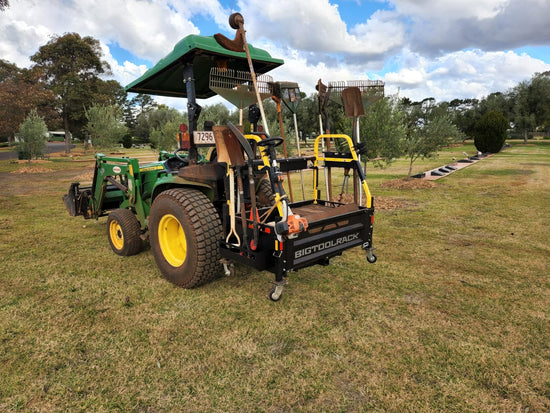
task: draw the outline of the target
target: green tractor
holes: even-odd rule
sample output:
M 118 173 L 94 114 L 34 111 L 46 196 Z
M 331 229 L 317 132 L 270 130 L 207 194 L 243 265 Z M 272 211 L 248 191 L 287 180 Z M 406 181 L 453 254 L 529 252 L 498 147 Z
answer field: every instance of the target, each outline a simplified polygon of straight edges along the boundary
M 250 68 L 256 88 L 256 72 L 261 75 L 283 64 L 282 60 L 273 58 L 265 51 L 246 44 L 244 51 L 234 51 L 218 38 L 190 35 L 179 42 L 171 53 L 125 88 L 130 92 L 187 98 L 188 116 L 188 130 L 181 134 L 180 147 L 173 153 L 162 152 L 156 162 L 140 164 L 138 159 L 97 155 L 92 185 L 87 187 L 73 182 L 63 200 L 70 215 L 94 220 L 107 215 L 107 236 L 112 249 L 118 255 L 129 256 L 139 253 L 144 240 L 148 240 L 158 268 L 164 277 L 178 286 L 192 288 L 202 285 L 223 274 L 230 275 L 235 262 L 275 273 L 275 279 L 268 297 L 275 302 L 280 299 L 289 272 L 317 264 L 326 265 L 345 250 L 358 246 L 365 250 L 368 262 L 376 262 L 372 240 L 374 206 L 357 153 L 358 145 L 346 135 L 321 135 L 315 139 L 314 155 L 289 158 L 278 158 L 276 147 L 284 141 L 263 132 L 244 133 L 242 127 L 231 124 L 210 126 L 199 131 L 197 123 L 201 108 L 195 100 L 216 95 L 210 86 L 210 73 L 214 71 L 244 71 Z M 327 168 L 340 168 L 353 171 L 366 197 L 366 205 L 346 204 L 322 198 L 319 186 L 319 171 Z M 292 203 L 285 190 L 283 174 L 306 169 L 313 171 L 313 186 L 310 199 Z M 323 151 L 320 146 L 326 140 L 341 141 L 345 150 L 337 152 Z M 210 156 L 199 155 L 202 147 L 210 148 Z

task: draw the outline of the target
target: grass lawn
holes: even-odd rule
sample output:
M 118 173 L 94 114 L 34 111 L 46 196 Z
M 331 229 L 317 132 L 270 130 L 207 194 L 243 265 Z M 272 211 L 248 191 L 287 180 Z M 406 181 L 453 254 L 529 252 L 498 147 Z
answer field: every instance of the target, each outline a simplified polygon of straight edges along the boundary
M 385 170 L 368 168 L 368 180 L 376 204 L 388 206 L 376 211 L 374 240 L 378 262 L 370 266 L 360 248 L 349 250 L 326 267 L 312 267 L 291 274 L 281 302 L 274 303 L 265 298 L 273 275 L 238 266 L 235 276 L 223 278 L 193 291 L 176 288 L 160 276 L 148 246 L 136 257 L 120 257 L 111 252 L 106 234 L 106 218 L 95 221 L 69 217 L 61 200 L 70 183 L 93 170 L 92 157 L 75 160 L 60 157 L 37 165 L 37 173 L 12 173 L 25 165 L 0 161 L 0 411 L 273 412 L 544 412 L 550 409 L 550 141 L 539 141 L 524 145 L 517 141 L 509 149 L 425 186 L 390 185 L 407 174 L 408 162 L 401 159 Z M 438 159 L 415 163 L 414 174 L 462 157 L 468 146 L 445 149 Z

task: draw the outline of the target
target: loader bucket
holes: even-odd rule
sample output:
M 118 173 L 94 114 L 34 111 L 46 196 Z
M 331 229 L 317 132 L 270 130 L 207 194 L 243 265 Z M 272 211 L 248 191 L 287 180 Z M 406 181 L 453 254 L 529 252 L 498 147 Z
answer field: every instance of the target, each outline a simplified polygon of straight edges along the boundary
M 63 200 L 66 208 L 68 212 L 71 216 L 75 216 L 77 215 L 76 210 L 76 198 L 75 191 L 78 195 L 78 191 L 79 183 L 72 183 L 69 189 L 68 193 L 63 196 Z
M 90 192 L 90 188 L 81 189 L 80 184 L 77 182 L 71 184 L 68 193 L 63 196 L 63 201 L 68 212 L 72 216 L 76 216 L 81 215 L 85 218 L 91 218 L 89 209 L 88 205 L 88 201 Z

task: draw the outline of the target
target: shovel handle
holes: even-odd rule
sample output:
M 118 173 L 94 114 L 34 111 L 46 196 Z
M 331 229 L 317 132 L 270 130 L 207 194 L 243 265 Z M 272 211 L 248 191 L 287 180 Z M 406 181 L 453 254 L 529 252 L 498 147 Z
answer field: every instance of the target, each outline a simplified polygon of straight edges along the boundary
M 256 75 L 254 69 L 251 57 L 246 38 L 244 27 L 244 20 L 243 16 L 239 13 L 232 13 L 229 18 L 229 23 L 232 28 L 238 30 L 241 34 L 244 44 L 244 48 L 247 58 L 252 79 L 257 101 L 259 106 L 264 128 L 268 136 L 270 135 L 262 102 L 257 83 Z

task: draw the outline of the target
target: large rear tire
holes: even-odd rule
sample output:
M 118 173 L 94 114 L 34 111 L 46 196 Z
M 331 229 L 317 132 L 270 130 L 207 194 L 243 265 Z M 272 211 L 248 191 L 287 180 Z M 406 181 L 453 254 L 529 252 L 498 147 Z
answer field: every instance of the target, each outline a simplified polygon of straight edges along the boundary
M 200 191 L 187 188 L 177 188 L 162 192 L 153 203 L 149 218 L 150 244 L 157 265 L 164 277 L 176 285 L 186 288 L 193 288 L 209 282 L 220 274 L 222 267 L 220 263 L 219 241 L 222 233 L 221 223 L 216 210 L 210 200 Z
M 139 253 L 141 249 L 141 230 L 139 222 L 133 212 L 127 209 L 116 209 L 109 214 L 107 221 L 107 233 L 110 245 L 113 251 L 117 254 L 123 256 L 131 256 Z

